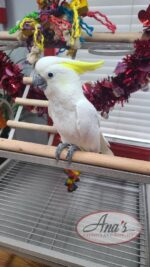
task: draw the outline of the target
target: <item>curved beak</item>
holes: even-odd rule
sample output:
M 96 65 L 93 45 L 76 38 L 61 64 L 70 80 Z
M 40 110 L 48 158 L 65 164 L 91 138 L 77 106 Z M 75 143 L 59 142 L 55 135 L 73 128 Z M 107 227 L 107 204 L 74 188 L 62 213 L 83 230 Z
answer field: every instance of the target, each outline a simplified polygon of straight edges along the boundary
M 32 77 L 33 79 L 33 84 L 34 86 L 39 88 L 40 89 L 44 91 L 46 89 L 47 85 L 47 83 L 45 79 L 41 76 L 35 72 L 34 72 Z

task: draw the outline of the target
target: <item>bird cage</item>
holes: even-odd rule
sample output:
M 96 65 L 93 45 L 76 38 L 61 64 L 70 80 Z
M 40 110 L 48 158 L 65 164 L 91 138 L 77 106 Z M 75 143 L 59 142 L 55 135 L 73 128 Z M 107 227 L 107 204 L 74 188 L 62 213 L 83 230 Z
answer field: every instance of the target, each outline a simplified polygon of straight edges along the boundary
M 150 182 L 150 166 L 149 162 L 137 160 L 85 152 L 75 152 L 72 163 L 68 165 L 65 159 L 66 152 L 64 151 L 59 162 L 55 161 L 55 147 L 48 145 L 35 144 L 30 142 L 19 141 L 13 139 L 16 128 L 22 128 L 30 130 L 39 130 L 44 132 L 51 133 L 51 137 L 56 134 L 56 130 L 53 126 L 37 125 L 19 121 L 20 116 L 25 105 L 47 107 L 47 101 L 35 100 L 31 100 L 27 99 L 27 94 L 31 85 L 27 85 L 22 98 L 17 98 L 16 103 L 20 106 L 16 114 L 14 121 L 8 121 L 9 127 L 12 127 L 8 139 L 0 138 L 0 156 L 7 159 L 0 167 L 0 243 L 1 247 L 11 250 L 17 254 L 26 256 L 40 262 L 48 264 L 50 266 L 59 266 L 110 267 L 148 267 L 150 263 L 149 258 L 149 241 L 148 209 L 147 186 Z M 142 227 L 141 231 L 136 238 L 125 243 L 110 246 L 97 244 L 86 240 L 80 237 L 76 230 L 77 224 L 80 219 L 94 211 L 114 211 L 127 214 L 137 219 L 140 223 Z M 78 190 L 72 193 L 68 193 L 63 185 L 65 177 L 63 170 L 68 168 L 81 171 L 81 180 Z M 25 80 L 28 84 L 32 82 L 32 77 Z
M 59 167 L 55 165 L 55 160 L 48 158 L 38 156 L 28 155 L 12 152 L 11 159 L 6 161 L 1 167 L 1 172 L 0 177 L 1 181 L 0 208 L 1 219 L 0 224 L 0 246 L 11 250 L 17 254 L 26 256 L 40 262 L 48 264 L 48 266 L 92 266 L 96 267 L 107 266 L 148 266 L 149 255 L 148 251 L 149 247 L 148 221 L 147 220 L 146 187 L 144 183 L 148 181 L 149 177 L 145 175 L 99 167 L 95 167 L 85 164 L 77 164 L 73 163 L 73 167 L 82 169 L 81 181 L 78 190 L 74 193 L 68 193 L 63 185 L 65 177 L 62 167 L 66 167 L 63 161 L 59 162 Z M 80 237 L 76 231 L 76 226 L 79 219 L 85 215 L 94 211 L 92 210 L 114 210 L 132 215 L 138 219 L 142 225 L 142 230 L 140 234 L 136 239 L 124 244 L 109 246 L 90 243 Z M 8 153 L 3 151 L 2 156 L 8 157 Z

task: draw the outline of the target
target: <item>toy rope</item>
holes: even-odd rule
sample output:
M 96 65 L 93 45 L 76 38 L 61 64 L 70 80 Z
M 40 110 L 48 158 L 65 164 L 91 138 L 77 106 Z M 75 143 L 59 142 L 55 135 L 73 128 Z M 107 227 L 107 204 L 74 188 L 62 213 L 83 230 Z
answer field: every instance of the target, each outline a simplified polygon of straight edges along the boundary
M 70 5 L 70 7 L 73 11 L 74 15 L 72 27 L 71 39 L 70 42 L 73 47 L 75 40 L 75 39 L 80 37 L 81 33 L 79 22 L 79 18 L 78 9 L 80 6 L 80 1 L 78 0 L 74 0 Z
M 107 17 L 107 16 L 98 11 L 92 12 L 93 11 L 88 11 L 87 14 L 88 17 L 91 17 L 95 19 L 100 22 L 101 22 L 102 25 L 104 25 L 114 33 L 116 29 L 116 26 L 113 24 L 112 23 Z M 104 19 L 106 22 L 103 21 L 100 17 L 104 18 Z

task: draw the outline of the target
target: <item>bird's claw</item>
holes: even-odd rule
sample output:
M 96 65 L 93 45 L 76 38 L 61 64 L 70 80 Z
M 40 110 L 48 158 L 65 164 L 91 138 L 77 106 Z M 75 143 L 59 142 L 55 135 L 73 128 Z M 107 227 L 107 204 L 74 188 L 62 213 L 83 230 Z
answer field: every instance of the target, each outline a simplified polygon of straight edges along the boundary
M 57 162 L 60 158 L 61 152 L 64 151 L 62 150 L 66 148 L 70 145 L 67 143 L 61 143 L 57 146 L 55 155 Z
M 79 150 L 79 149 L 76 145 L 72 145 L 67 143 L 61 143 L 57 146 L 55 155 L 57 162 L 60 158 L 60 156 L 63 150 L 63 149 L 68 148 L 68 150 L 66 158 L 67 159 L 69 163 L 71 163 L 73 155 L 75 151 Z
M 69 163 L 71 163 L 73 155 L 75 151 L 79 150 L 79 148 L 75 145 L 70 145 L 67 153 L 66 159 L 67 159 Z

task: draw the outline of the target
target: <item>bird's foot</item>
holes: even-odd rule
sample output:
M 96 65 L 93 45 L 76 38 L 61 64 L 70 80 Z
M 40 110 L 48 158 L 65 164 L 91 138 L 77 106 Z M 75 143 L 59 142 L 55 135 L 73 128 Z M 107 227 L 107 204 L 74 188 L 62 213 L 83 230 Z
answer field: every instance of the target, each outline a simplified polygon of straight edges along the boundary
M 57 146 L 55 155 L 57 162 L 60 158 L 60 156 L 62 152 L 65 148 L 68 148 L 68 150 L 66 158 L 67 159 L 69 163 L 71 163 L 73 155 L 75 151 L 79 150 L 79 149 L 76 145 L 72 145 L 67 143 L 61 143 Z
M 79 147 L 75 145 L 69 145 L 69 147 L 66 158 L 67 159 L 69 163 L 71 163 L 73 155 L 75 151 L 79 150 Z
M 57 162 L 60 158 L 60 156 L 63 150 L 64 149 L 70 146 L 69 145 L 68 143 L 61 143 L 57 146 L 55 155 Z

